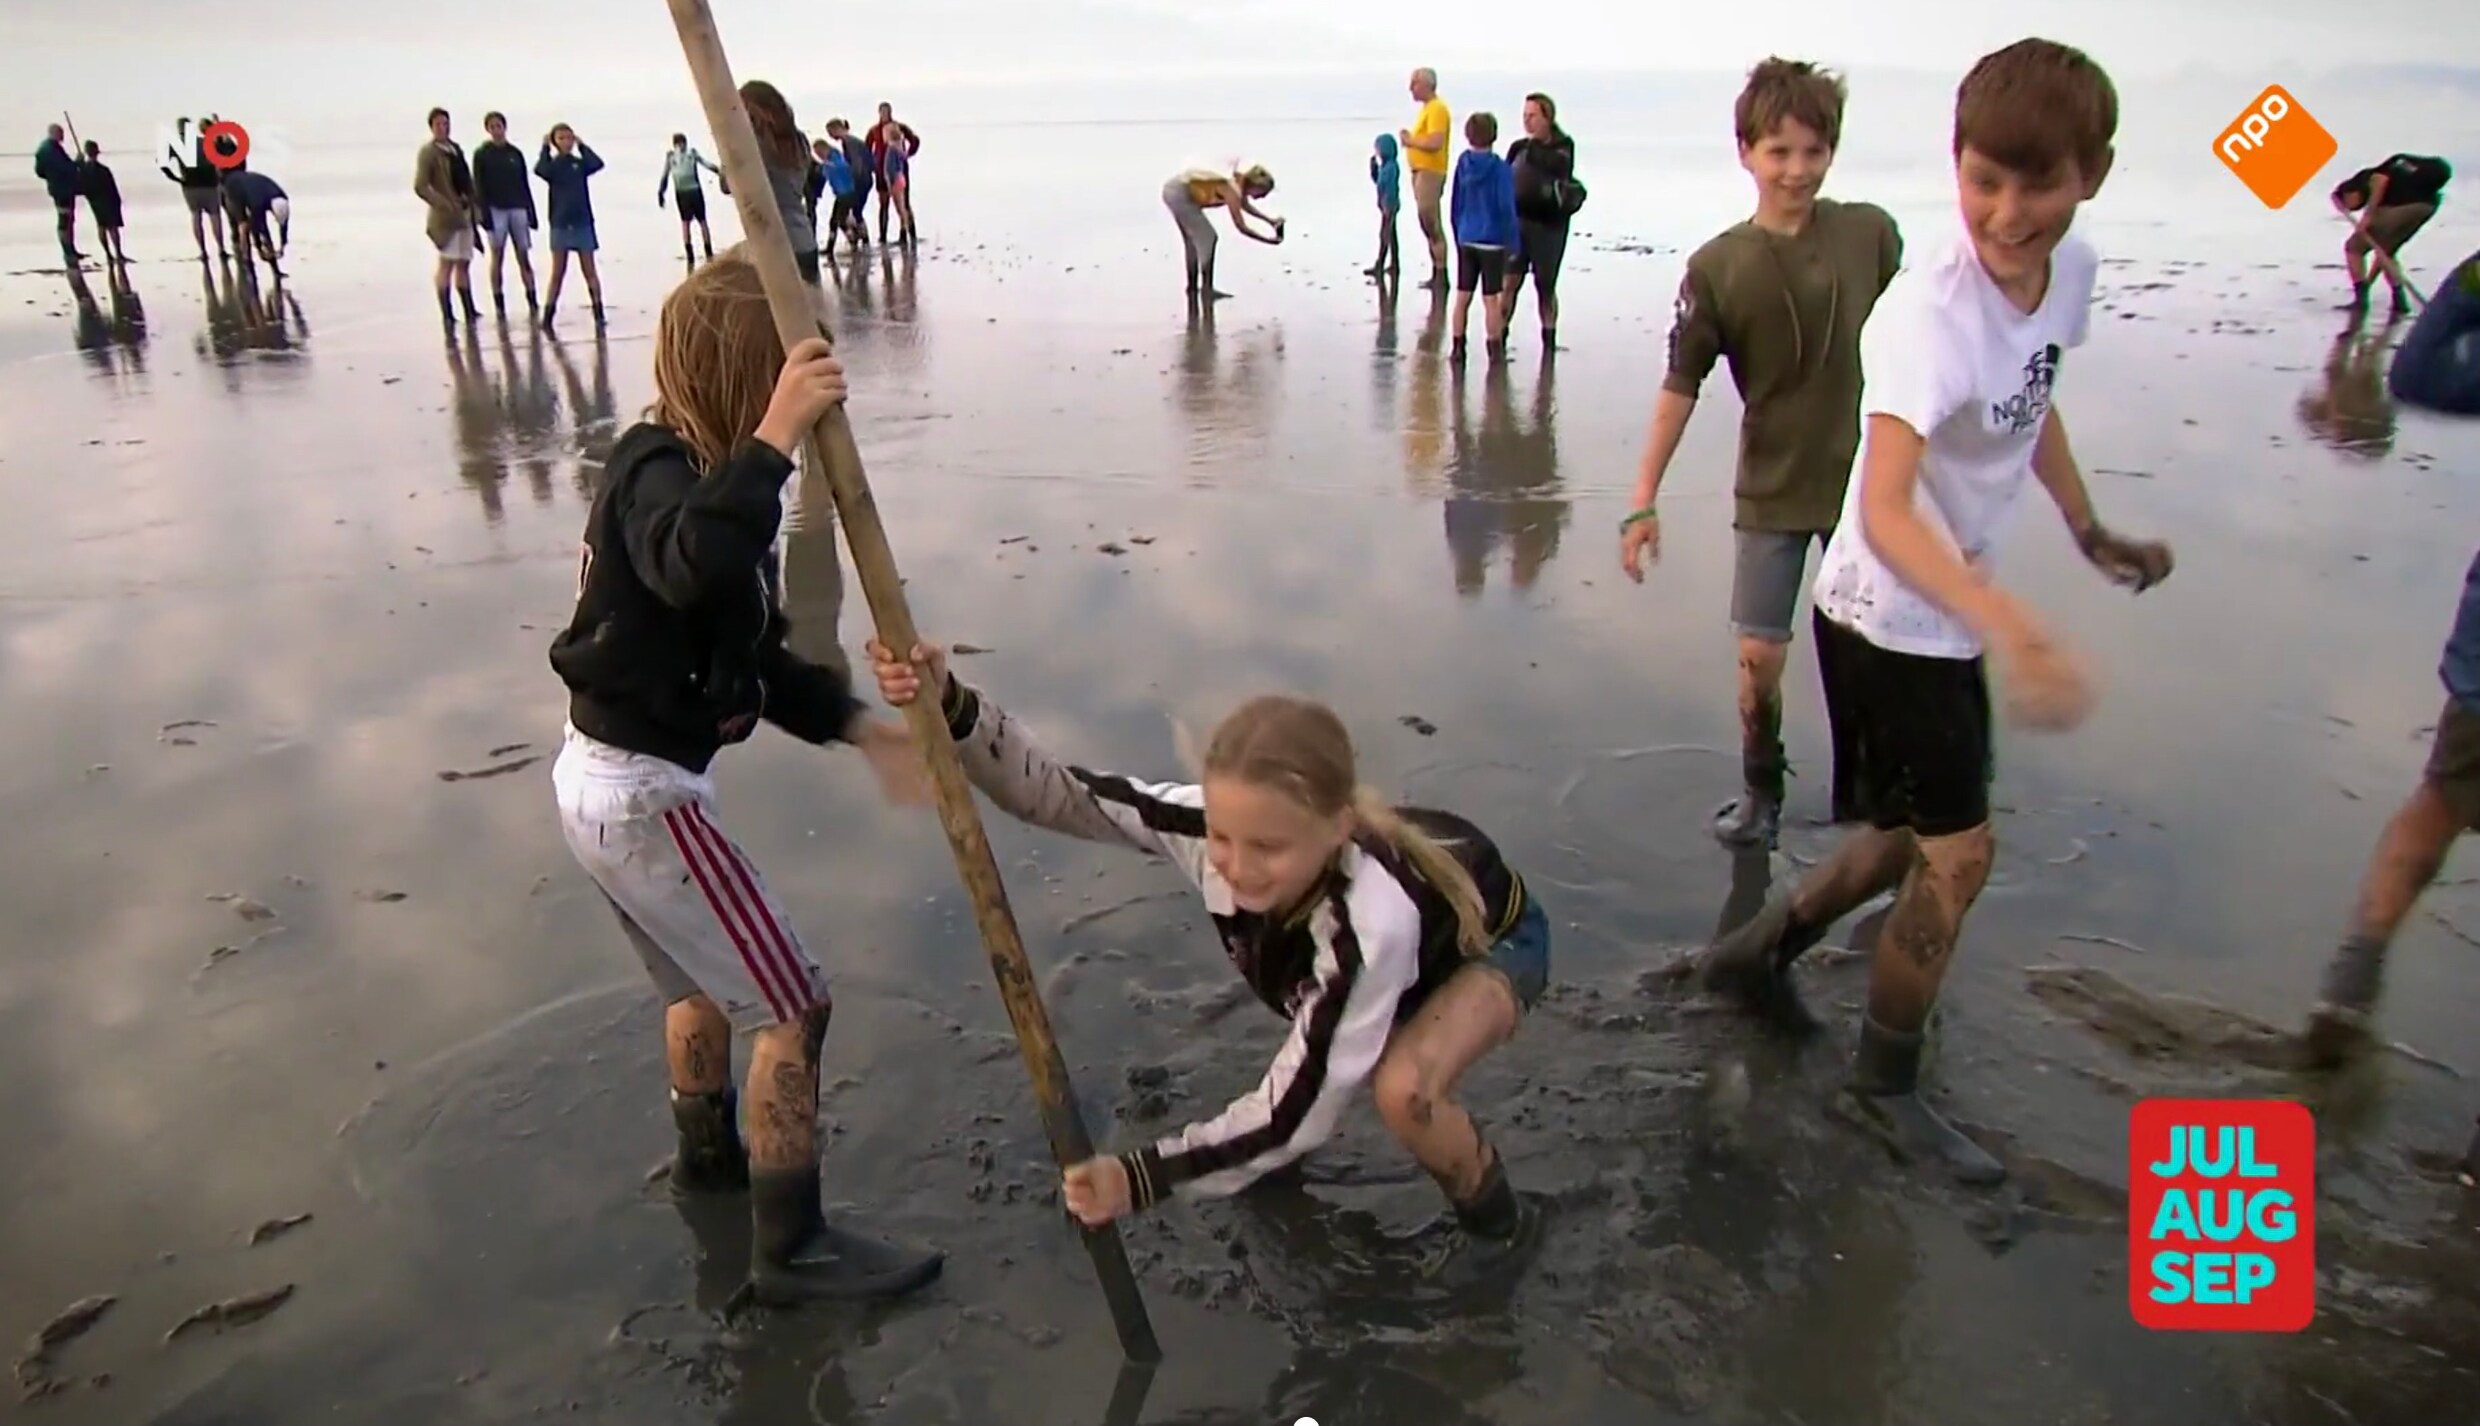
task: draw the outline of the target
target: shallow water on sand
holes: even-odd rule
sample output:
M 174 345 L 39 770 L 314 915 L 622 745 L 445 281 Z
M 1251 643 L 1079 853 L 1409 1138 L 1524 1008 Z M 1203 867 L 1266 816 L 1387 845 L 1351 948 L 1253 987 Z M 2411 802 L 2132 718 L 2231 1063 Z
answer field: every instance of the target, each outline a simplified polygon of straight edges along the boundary
M 2367 406 L 2340 356 L 2346 420 L 2303 425 L 2301 395 L 2328 387 L 2333 276 L 2253 252 L 2114 260 L 2094 341 L 2061 396 L 2105 516 L 2178 543 L 2178 577 L 2136 602 L 2086 574 L 2053 524 L 2028 509 L 2005 570 L 2094 660 L 2105 701 L 2073 737 L 2004 739 L 1998 865 L 1947 995 L 1936 1073 L 1946 1108 L 2010 1158 L 2011 1188 L 1968 1196 L 1893 1165 L 1824 1114 L 1843 1044 L 1785 1050 L 1639 976 L 1753 908 L 1770 868 L 1728 858 L 1702 830 L 1737 778 L 1725 618 L 1731 398 L 1717 381 L 1667 494 L 1664 562 L 1632 588 L 1613 554 L 1678 262 L 1605 228 L 1573 258 L 1563 352 L 1453 373 L 1426 293 L 1386 303 L 1354 278 L 1357 238 L 1230 252 L 1221 311 L 1184 316 L 1159 211 L 1103 213 L 1080 251 L 1042 250 L 958 197 L 918 260 L 872 254 L 839 288 L 859 441 L 924 628 L 980 647 L 959 665 L 1078 760 L 1172 776 L 1174 716 L 1198 727 L 1247 691 L 1294 687 L 1335 702 L 1382 786 L 1474 815 L 1536 881 L 1558 924 L 1552 994 L 1467 1094 L 1549 1216 L 1529 1270 L 1493 1292 L 1451 1299 L 1412 1275 L 1438 1203 L 1362 1112 L 1302 1188 L 1152 1216 L 1127 1231 L 1169 1357 L 1131 1421 L 1907 1421 L 2004 1414 L 2034 1423 L 2455 1419 L 2473 1397 L 2480 1215 L 2432 1166 L 2470 1127 L 2480 901 L 2451 868 L 2399 944 L 2387 1031 L 2452 1070 L 2397 1056 L 2327 1115 L 2318 1324 L 2270 1341 L 2146 1334 L 2125 1309 L 2125 1107 L 2140 1094 L 2294 1089 L 2251 1050 L 2302 1010 L 2381 822 L 2416 777 L 2441 696 L 2433 669 L 2474 528 L 2472 433 Z M 608 216 L 613 329 L 438 337 L 409 223 L 308 240 L 281 292 L 171 260 L 142 262 L 119 297 L 101 273 L 5 279 L 0 634 L 13 951 L 0 959 L 0 1138 L 0 1335 L 22 1336 L 90 1293 L 120 1299 L 91 1332 L 50 1354 L 55 1421 L 1099 1421 L 1112 1407 L 1116 1354 L 935 823 L 878 810 L 854 764 L 766 734 L 719 764 L 725 811 L 835 975 L 840 1012 L 826 1052 L 829 1194 L 953 1254 L 943 1283 L 900 1310 L 718 1322 L 746 1237 L 678 1210 L 648 1173 L 668 1149 L 655 1011 L 618 936 L 558 841 L 545 784 L 562 705 L 542 652 L 572 595 L 576 535 L 602 452 L 643 401 L 669 225 Z M 1279 1028 L 1233 989 L 1167 870 L 995 822 L 992 834 L 1096 1137 L 1126 1142 L 1209 1109 L 1255 1080 Z M 857 647 L 868 625 L 806 509 L 786 557 L 803 638 Z M 1826 849 L 1815 677 L 1803 646 L 1792 664 L 1793 821 L 1776 872 Z M 292 1284 L 263 1322 L 161 1341 L 193 1307 Z M 1831 955 L 1809 974 L 1814 1002 L 1855 1016 L 1863 970 Z

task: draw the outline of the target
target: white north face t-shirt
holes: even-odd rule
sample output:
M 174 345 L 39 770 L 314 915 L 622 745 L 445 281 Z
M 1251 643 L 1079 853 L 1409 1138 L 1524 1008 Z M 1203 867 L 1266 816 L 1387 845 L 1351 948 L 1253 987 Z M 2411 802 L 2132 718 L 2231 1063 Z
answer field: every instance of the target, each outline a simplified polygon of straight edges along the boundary
M 1958 227 L 1951 237 L 1898 274 L 1874 307 L 1861 336 L 1863 426 L 1875 414 L 1898 417 L 1926 437 L 1914 500 L 1921 515 L 1972 564 L 1987 569 L 1995 535 L 2025 487 L 2034 483 L 2033 456 L 2065 351 L 2085 342 L 2098 263 L 2095 251 L 2071 231 L 2052 254 L 2050 286 L 2038 311 L 2024 314 L 2004 296 L 1979 262 L 1968 233 Z M 1978 657 L 1982 645 L 1967 627 L 1901 581 L 1869 548 L 1860 511 L 1868 443 L 1864 433 L 1835 533 L 1822 557 L 1812 594 L 1823 615 L 1893 652 L 1962 659 Z

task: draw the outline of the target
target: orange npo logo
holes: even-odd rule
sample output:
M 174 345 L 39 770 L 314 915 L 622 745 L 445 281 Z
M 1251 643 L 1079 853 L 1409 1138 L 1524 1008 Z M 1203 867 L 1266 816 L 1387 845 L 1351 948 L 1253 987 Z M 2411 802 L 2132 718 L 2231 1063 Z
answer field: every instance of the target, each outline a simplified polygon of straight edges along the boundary
M 2339 145 L 2332 135 L 2281 85 L 2270 85 L 2214 140 L 2214 153 L 2268 208 L 2282 208 L 2337 154 Z

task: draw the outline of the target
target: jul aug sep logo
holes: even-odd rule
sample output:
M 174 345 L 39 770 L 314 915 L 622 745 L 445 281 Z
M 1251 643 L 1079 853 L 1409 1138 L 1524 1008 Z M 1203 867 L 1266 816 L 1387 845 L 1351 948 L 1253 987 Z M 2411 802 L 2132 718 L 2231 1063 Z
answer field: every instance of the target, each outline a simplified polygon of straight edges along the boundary
M 2213 140 L 2216 157 L 2271 209 L 2283 208 L 2338 153 L 2339 143 L 2299 101 L 2280 85 L 2270 85 Z
M 2308 1326 L 2314 1314 L 2315 1122 L 2307 1109 L 2298 1103 L 2269 1100 L 2147 1100 L 2136 1105 L 2130 1116 L 2129 1292 L 2134 1320 L 2152 1330 L 2297 1331 Z

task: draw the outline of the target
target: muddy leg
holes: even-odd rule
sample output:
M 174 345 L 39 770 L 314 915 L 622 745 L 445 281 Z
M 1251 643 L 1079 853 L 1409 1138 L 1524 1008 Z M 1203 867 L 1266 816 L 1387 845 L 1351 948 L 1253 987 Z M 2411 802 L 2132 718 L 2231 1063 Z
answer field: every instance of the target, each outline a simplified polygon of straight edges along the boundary
M 1887 919 L 1872 961 L 1867 1010 L 1853 1082 L 1841 1098 L 1845 1109 L 1905 1161 L 1934 1161 L 1959 1182 L 1991 1185 L 2003 1178 L 2004 1170 L 1995 1160 L 1932 1111 L 1917 1095 L 1917 1075 L 1925 1024 L 1951 962 L 1964 918 L 1986 881 L 1995 846 L 1992 831 L 1986 824 L 1962 833 L 1918 840 L 1918 854 Z
M 821 1207 L 816 1127 L 818 1059 L 833 1007 L 823 1001 L 797 1022 L 770 1026 L 757 1033 L 748 1079 L 753 1235 L 752 1288 L 760 1301 L 781 1306 L 816 1300 L 889 1298 L 909 1293 L 938 1276 L 944 1255 L 908 1249 L 855 1234 L 827 1222 Z
M 2393 935 L 2440 869 L 2464 826 L 2436 782 L 2426 778 L 2387 824 L 2364 875 L 2352 928 L 2326 969 L 2319 1005 L 2312 1012 L 2305 1039 L 2311 1065 L 2331 1069 L 2349 1060 L 2366 1046 L 2368 1022 L 2380 995 L 2384 960 Z
M 1820 941 L 1838 920 L 1901 881 L 1913 864 L 1917 846 L 1909 831 L 1868 828 L 1854 832 L 1789 893 L 1772 895 L 1751 920 L 1719 938 L 1695 964 L 1704 987 L 1732 999 L 1751 1014 L 1795 1033 L 1813 1032 L 1818 1023 L 1800 999 L 1789 975 L 1792 964 Z
M 1781 684 L 1789 649 L 1788 642 L 1742 634 L 1738 639 L 1738 703 L 1743 735 L 1743 795 L 1719 814 L 1713 831 L 1718 840 L 1731 847 L 1772 847 L 1777 841 L 1781 806 L 1786 794 L 1787 759 L 1781 736 L 1782 711 Z
M 1443 1189 L 1468 1234 L 1501 1241 L 1515 1236 L 1522 1226 L 1520 1201 L 1509 1186 L 1502 1162 L 1454 1095 L 1466 1070 L 1513 1035 L 1520 1018 L 1519 1001 L 1505 976 L 1492 967 L 1475 964 L 1460 969 L 1391 1040 L 1373 1076 L 1373 1099 L 1385 1125 Z
M 729 1022 L 713 1001 L 701 993 L 669 1005 L 665 1015 L 666 1056 L 671 1086 L 671 1101 L 679 1141 L 673 1176 L 674 1185 L 685 1191 L 728 1191 L 747 1187 L 750 1169 L 738 1130 L 737 1103 L 731 1089 L 731 1036 Z

